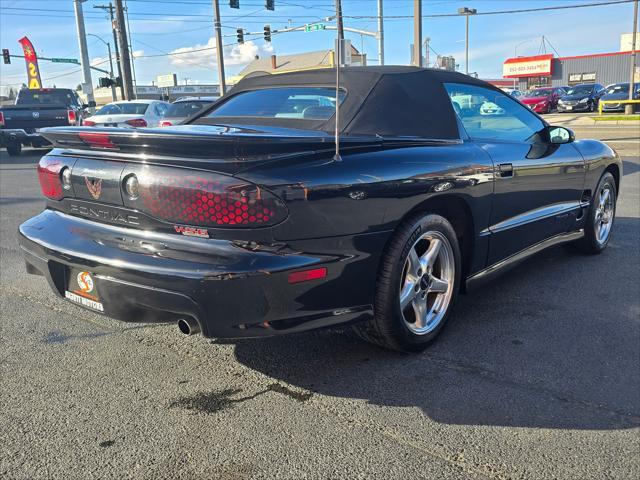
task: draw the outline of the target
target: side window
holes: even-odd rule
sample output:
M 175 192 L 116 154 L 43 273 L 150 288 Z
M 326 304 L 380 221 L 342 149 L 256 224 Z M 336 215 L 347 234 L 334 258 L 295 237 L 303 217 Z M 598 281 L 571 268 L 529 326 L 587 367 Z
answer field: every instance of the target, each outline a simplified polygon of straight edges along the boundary
M 154 109 L 156 116 L 163 117 L 166 111 L 166 106 L 163 104 L 159 103 L 154 105 Z
M 527 108 L 516 100 L 500 92 L 488 88 L 465 84 L 448 83 L 444 85 L 448 93 L 454 109 L 471 139 L 488 139 L 515 142 L 536 142 L 542 140 L 541 136 L 545 126 L 543 122 Z

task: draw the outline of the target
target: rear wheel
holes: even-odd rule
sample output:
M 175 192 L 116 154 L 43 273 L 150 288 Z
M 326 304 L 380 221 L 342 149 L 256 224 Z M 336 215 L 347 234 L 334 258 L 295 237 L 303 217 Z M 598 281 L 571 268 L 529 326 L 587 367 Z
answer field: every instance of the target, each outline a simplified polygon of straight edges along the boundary
M 459 290 L 461 255 L 455 231 L 449 222 L 439 215 L 428 214 L 415 217 L 403 223 L 397 230 L 384 255 L 377 282 L 373 319 L 369 322 L 356 325 L 356 331 L 362 338 L 387 348 L 404 351 L 421 351 L 440 333 L 444 326 Z
M 9 156 L 18 156 L 21 154 L 22 146 L 20 143 L 14 143 L 12 144 L 8 144 L 6 147 L 7 152 Z
M 596 254 L 601 253 L 607 246 L 610 239 L 615 213 L 617 197 L 617 192 L 615 180 L 611 173 L 606 172 L 601 178 L 590 203 L 585 225 L 585 236 L 578 243 L 579 248 L 585 253 Z

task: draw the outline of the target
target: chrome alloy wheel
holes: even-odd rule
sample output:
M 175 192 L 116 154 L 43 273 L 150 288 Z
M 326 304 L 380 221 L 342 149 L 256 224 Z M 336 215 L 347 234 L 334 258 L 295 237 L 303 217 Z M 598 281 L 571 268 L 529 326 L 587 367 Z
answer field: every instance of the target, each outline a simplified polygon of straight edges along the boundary
M 426 334 L 434 330 L 444 317 L 453 295 L 455 276 L 455 258 L 450 242 L 442 233 L 435 231 L 427 231 L 412 246 L 406 258 L 400 283 L 400 307 L 406 327 L 413 333 L 420 335 Z
M 614 195 L 610 184 L 605 183 L 600 190 L 598 194 L 594 219 L 594 227 L 597 242 L 601 245 L 607 242 L 612 227 L 614 212 Z

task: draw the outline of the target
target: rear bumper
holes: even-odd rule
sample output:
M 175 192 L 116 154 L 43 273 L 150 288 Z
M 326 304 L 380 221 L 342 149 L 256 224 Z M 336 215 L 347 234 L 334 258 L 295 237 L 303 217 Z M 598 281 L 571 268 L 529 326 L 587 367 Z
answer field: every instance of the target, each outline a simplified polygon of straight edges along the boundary
M 22 129 L 2 129 L 0 132 L 0 145 L 5 146 L 9 144 L 15 144 L 19 143 L 23 145 L 41 146 L 50 144 L 45 138 L 38 133 L 29 133 Z
M 190 238 L 168 234 L 156 234 L 97 223 L 50 210 L 46 210 L 20 226 L 20 242 L 29 272 L 44 275 L 55 293 L 64 298 L 72 270 L 88 271 L 93 275 L 95 290 L 104 307 L 104 315 L 124 321 L 139 322 L 170 322 L 188 316 L 196 320 L 205 336 L 229 338 L 271 335 L 306 330 L 365 319 L 371 316 L 379 255 L 389 234 L 385 232 L 291 243 L 287 245 L 262 245 L 224 240 Z M 289 272 L 318 267 L 327 267 L 327 278 L 294 284 L 288 284 Z

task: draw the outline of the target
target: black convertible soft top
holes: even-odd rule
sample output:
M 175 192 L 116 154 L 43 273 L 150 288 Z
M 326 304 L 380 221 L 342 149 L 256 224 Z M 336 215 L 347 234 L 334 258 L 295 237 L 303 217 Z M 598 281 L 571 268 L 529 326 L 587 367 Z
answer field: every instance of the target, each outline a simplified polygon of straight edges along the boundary
M 459 139 L 458 125 L 452 105 L 443 84 L 448 82 L 472 84 L 493 87 L 485 82 L 456 72 L 405 66 L 375 66 L 371 67 L 345 67 L 340 69 L 340 86 L 347 94 L 340 107 L 340 128 L 342 135 L 374 135 L 400 137 L 416 137 L 436 139 Z M 220 123 L 221 118 L 206 118 L 207 113 L 239 93 L 259 89 L 279 87 L 306 87 L 310 86 L 335 87 L 336 69 L 318 69 L 308 71 L 279 74 L 268 74 L 246 77 L 242 80 L 215 105 L 192 123 Z M 304 119 L 260 119 L 259 123 L 330 132 L 335 129 L 335 115 L 328 120 L 319 121 Z M 233 123 L 253 123 L 249 118 L 241 119 L 234 118 Z

